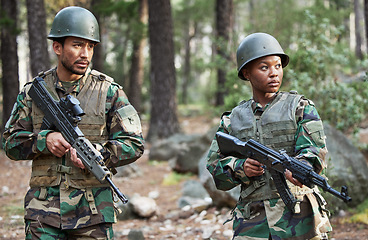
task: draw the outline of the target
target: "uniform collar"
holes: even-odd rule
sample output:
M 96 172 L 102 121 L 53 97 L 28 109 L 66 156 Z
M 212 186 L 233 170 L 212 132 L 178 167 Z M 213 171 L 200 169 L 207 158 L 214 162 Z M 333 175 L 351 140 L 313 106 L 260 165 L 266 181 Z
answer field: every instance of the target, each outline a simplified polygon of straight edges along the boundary
M 61 93 L 65 96 L 71 93 L 73 93 L 78 94 L 85 83 L 87 79 L 91 72 L 91 70 L 89 67 L 86 72 L 82 77 L 77 80 L 73 82 L 64 82 L 60 80 L 56 73 L 56 67 L 54 73 L 55 84 L 55 88 Z

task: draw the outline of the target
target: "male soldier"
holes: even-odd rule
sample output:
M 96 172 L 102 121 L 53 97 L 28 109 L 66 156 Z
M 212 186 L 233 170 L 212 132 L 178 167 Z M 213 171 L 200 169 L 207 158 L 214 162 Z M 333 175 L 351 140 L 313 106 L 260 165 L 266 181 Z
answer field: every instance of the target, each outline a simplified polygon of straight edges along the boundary
M 18 96 L 9 120 L 6 125 L 3 137 L 3 146 L 9 158 L 16 160 L 32 160 L 32 173 L 30 181 L 30 188 L 25 197 L 25 217 L 26 239 L 113 239 L 112 225 L 116 220 L 112 191 L 108 184 L 101 184 L 91 173 L 87 172 L 82 162 L 77 156 L 76 152 L 57 130 L 47 129 L 40 129 L 44 115 L 42 111 L 37 107 L 28 94 L 32 82 L 23 88 Z M 91 12 L 81 7 L 68 7 L 61 10 L 55 17 L 48 38 L 54 41 L 52 46 L 58 60 L 57 67 L 39 74 L 45 81 L 49 92 L 60 98 L 70 94 L 76 97 L 80 102 L 85 114 L 78 126 L 85 135 L 103 155 L 106 166 L 114 173 L 116 167 L 131 163 L 138 159 L 143 153 L 144 149 L 140 120 L 135 109 L 130 104 L 122 88 L 106 75 L 89 68 L 95 45 L 100 42 L 98 22 Z
M 277 40 L 271 35 L 264 33 L 255 33 L 246 37 L 239 46 L 237 52 L 238 78 L 249 81 L 252 87 L 253 98 L 247 101 L 243 101 L 230 112 L 224 113 L 221 120 L 219 131 L 228 133 L 244 141 L 251 139 L 258 141 L 273 149 L 278 150 L 284 149 L 289 156 L 293 156 L 306 164 L 313 166 L 315 171 L 320 174 L 326 166 L 325 155 L 327 151 L 322 122 L 312 101 L 294 92 L 279 92 L 283 76 L 283 68 L 287 66 L 290 58 L 284 52 Z M 219 151 L 216 139 L 212 143 L 208 158 L 207 167 L 213 177 L 218 189 L 228 190 L 240 184 L 241 188 L 240 198 L 233 212 L 234 240 L 250 239 L 254 240 L 269 239 L 291 239 L 295 240 L 316 239 L 327 239 L 327 233 L 331 228 L 326 212 L 325 203 L 317 188 L 311 189 L 303 185 L 293 177 L 289 170 L 285 174 L 292 192 L 299 202 L 294 209 L 288 209 L 280 197 L 276 189 L 275 184 L 268 170 L 263 168 L 259 162 L 251 158 L 243 159 L 222 156 Z

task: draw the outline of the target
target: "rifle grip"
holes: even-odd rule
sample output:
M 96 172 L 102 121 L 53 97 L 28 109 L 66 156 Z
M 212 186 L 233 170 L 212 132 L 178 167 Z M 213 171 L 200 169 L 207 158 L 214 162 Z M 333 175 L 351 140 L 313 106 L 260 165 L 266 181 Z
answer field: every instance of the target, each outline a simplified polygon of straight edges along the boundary
M 271 168 L 270 172 L 275 184 L 277 190 L 281 198 L 289 210 L 294 213 L 296 212 L 295 210 L 295 206 L 298 202 L 298 201 L 291 192 L 290 189 L 287 184 L 286 180 L 285 175 L 276 171 L 272 169 Z

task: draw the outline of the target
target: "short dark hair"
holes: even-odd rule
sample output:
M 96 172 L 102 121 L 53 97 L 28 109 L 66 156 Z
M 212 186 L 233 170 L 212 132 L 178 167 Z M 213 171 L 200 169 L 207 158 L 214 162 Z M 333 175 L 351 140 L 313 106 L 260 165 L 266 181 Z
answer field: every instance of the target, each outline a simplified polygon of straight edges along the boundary
M 51 40 L 58 42 L 64 47 L 64 45 L 66 37 L 61 37 L 59 38 L 54 38 Z

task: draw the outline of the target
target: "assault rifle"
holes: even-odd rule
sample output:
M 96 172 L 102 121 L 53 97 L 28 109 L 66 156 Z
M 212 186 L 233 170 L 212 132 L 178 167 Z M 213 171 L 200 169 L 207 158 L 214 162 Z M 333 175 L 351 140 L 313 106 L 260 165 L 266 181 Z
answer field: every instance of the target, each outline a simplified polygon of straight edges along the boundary
M 351 201 L 351 197 L 348 196 L 348 191 L 346 186 L 342 186 L 341 192 L 338 192 L 329 185 L 326 179 L 315 172 L 312 167 L 305 164 L 292 157 L 289 156 L 283 151 L 278 152 L 263 145 L 252 139 L 244 142 L 233 136 L 222 132 L 217 132 L 216 137 L 221 154 L 225 156 L 232 156 L 243 159 L 250 158 L 256 160 L 262 164 L 268 169 L 275 183 L 278 193 L 285 204 L 290 210 L 294 212 L 295 206 L 298 201 L 295 198 L 288 187 L 284 173 L 287 168 L 292 174 L 292 176 L 305 186 L 312 188 L 316 185 L 324 190 L 341 199 L 346 203 Z
M 106 182 L 110 185 L 117 196 L 123 203 L 127 203 L 128 199 L 120 191 L 111 180 L 112 175 L 108 168 L 105 165 L 103 156 L 92 144 L 84 135 L 77 125 L 81 121 L 81 117 L 85 114 L 79 104 L 80 104 L 79 100 L 69 94 L 65 98 L 61 98 L 60 101 L 56 101 L 47 90 L 45 81 L 40 77 L 36 77 L 33 82 L 31 87 L 28 93 L 36 104 L 43 112 L 45 116 L 44 117 L 41 129 L 51 129 L 56 128 L 62 134 L 65 139 L 72 147 L 76 149 L 78 157 L 81 159 L 85 167 L 102 183 Z

